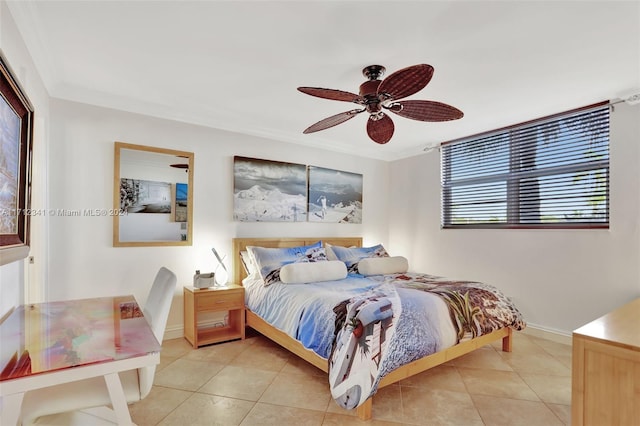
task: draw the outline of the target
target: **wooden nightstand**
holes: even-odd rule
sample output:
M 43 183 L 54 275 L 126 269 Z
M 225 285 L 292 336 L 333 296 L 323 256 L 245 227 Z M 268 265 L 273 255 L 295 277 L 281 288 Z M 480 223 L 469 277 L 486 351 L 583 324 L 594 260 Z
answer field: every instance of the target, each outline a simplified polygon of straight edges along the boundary
M 224 287 L 216 287 L 200 289 L 189 286 L 184 288 L 184 334 L 186 339 L 196 348 L 203 345 L 238 339 L 245 339 L 244 287 L 237 285 L 230 284 Z M 228 325 L 221 327 L 198 327 L 198 314 L 206 312 L 223 312 L 228 310 Z

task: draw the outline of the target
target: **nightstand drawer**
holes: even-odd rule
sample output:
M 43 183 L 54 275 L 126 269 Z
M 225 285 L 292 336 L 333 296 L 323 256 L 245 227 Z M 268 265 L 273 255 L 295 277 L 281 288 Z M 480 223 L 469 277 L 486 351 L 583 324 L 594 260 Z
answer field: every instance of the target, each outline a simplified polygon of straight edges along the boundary
M 242 308 L 244 305 L 244 301 L 243 292 L 223 292 L 219 293 L 211 293 L 200 295 L 196 298 L 196 308 L 198 311 L 211 310 L 225 310 Z

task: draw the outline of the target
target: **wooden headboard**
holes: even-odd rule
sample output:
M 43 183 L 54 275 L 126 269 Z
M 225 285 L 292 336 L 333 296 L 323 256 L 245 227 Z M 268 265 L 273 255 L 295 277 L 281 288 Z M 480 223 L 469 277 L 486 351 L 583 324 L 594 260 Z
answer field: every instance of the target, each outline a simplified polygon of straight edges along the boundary
M 324 243 L 328 243 L 334 245 L 348 247 L 354 246 L 358 247 L 362 246 L 362 237 L 311 237 L 307 238 L 297 237 L 275 237 L 271 238 L 234 238 L 232 246 L 233 256 L 233 264 L 232 262 L 233 271 L 231 282 L 241 285 L 242 280 L 247 276 L 240 258 L 240 252 L 246 250 L 246 246 L 254 246 L 274 248 L 294 247 L 299 246 L 310 245 L 320 240 Z

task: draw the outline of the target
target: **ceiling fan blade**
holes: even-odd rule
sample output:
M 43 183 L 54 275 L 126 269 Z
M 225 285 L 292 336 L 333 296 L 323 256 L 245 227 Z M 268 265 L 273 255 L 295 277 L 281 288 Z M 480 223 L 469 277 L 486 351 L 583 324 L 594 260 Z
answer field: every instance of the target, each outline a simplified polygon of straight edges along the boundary
M 419 64 L 402 69 L 391 74 L 386 78 L 382 82 L 379 86 L 377 91 L 378 95 L 384 95 L 384 98 L 396 100 L 409 96 L 421 90 L 428 84 L 432 77 L 434 71 L 433 67 L 427 64 Z
M 392 120 L 384 113 L 381 112 L 376 115 L 371 115 L 367 123 L 367 132 L 370 138 L 375 142 L 379 144 L 386 144 L 392 138 L 394 131 L 394 125 Z M 373 117 L 379 117 L 376 119 Z
M 349 92 L 339 90 L 331 89 L 320 88 L 310 87 L 298 87 L 297 90 L 303 93 L 313 96 L 326 99 L 333 100 L 348 102 L 363 103 L 364 99 L 359 95 Z
M 421 100 L 409 100 L 394 103 L 385 108 L 403 117 L 415 120 L 431 122 L 437 122 L 455 120 L 463 117 L 465 113 L 454 107 L 440 102 Z
M 350 111 L 345 112 L 326 118 L 312 125 L 303 131 L 304 135 L 305 134 L 311 133 L 327 129 L 342 123 L 352 118 L 359 113 L 364 111 L 364 109 L 360 110 L 355 109 Z

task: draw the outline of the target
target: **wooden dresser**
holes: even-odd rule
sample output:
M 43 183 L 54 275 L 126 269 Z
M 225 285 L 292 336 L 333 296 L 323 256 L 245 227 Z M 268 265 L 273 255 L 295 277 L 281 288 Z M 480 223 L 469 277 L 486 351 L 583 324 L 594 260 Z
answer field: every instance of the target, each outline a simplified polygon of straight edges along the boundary
M 640 425 L 640 298 L 639 298 L 573 331 L 572 388 L 572 425 L 623 426 Z

